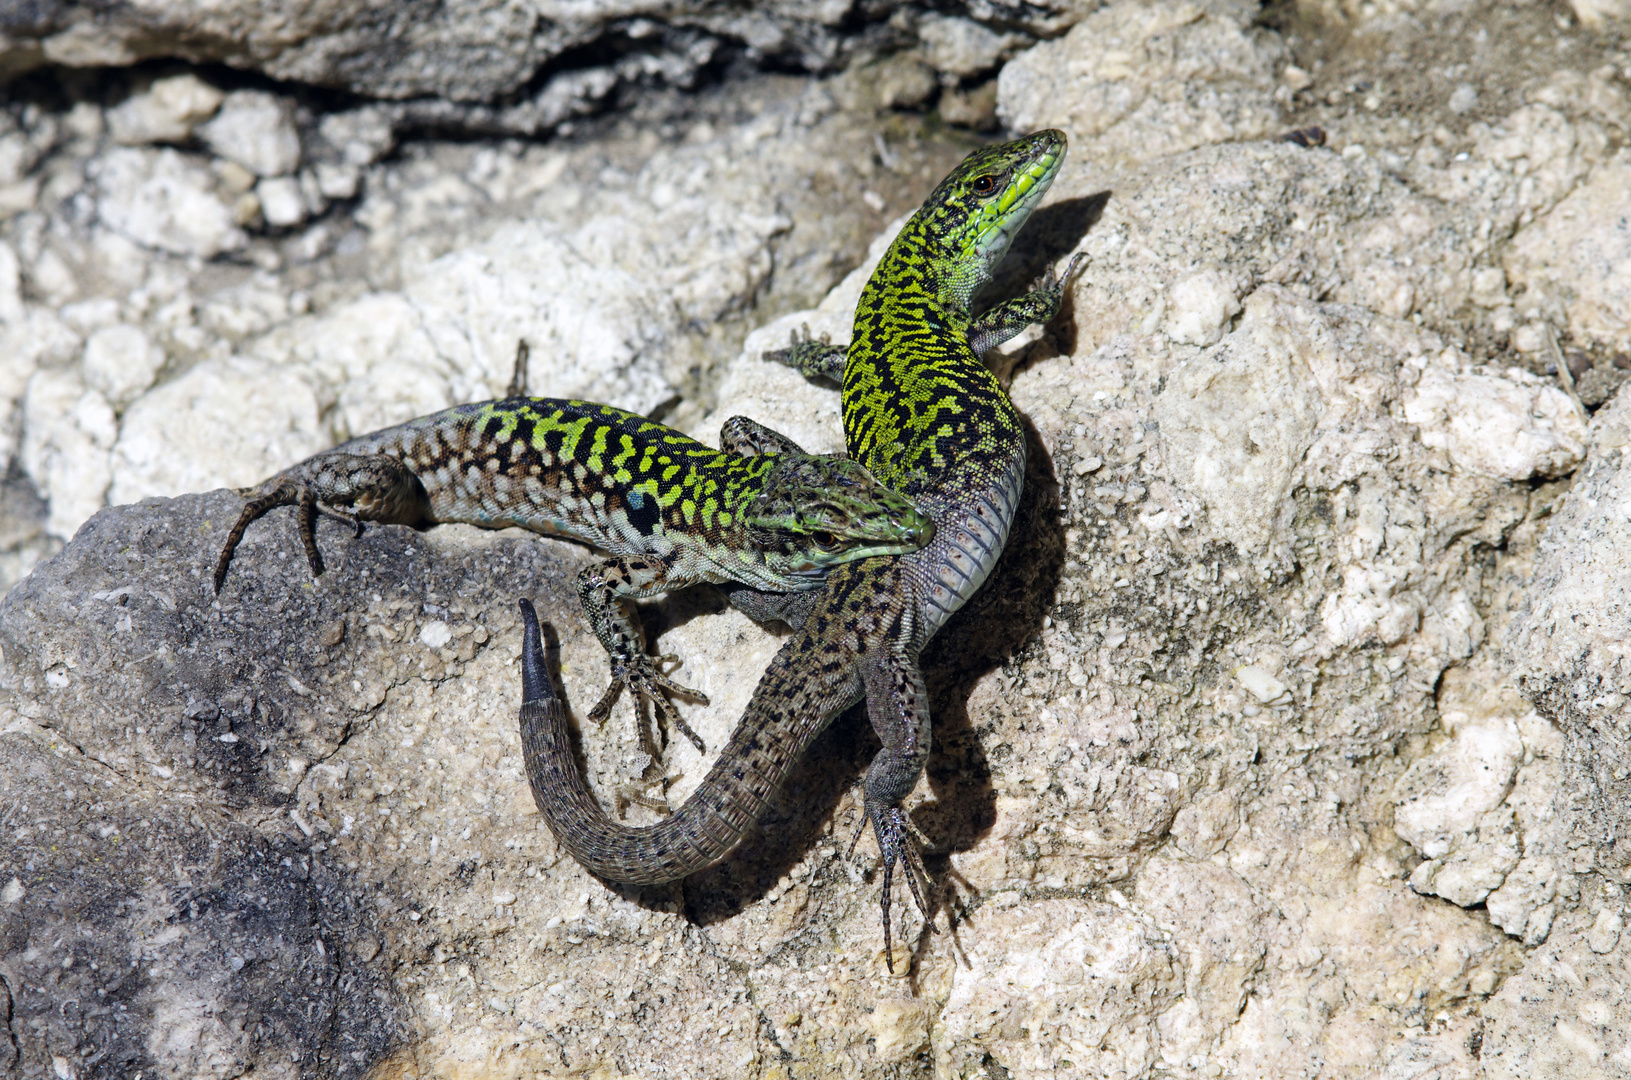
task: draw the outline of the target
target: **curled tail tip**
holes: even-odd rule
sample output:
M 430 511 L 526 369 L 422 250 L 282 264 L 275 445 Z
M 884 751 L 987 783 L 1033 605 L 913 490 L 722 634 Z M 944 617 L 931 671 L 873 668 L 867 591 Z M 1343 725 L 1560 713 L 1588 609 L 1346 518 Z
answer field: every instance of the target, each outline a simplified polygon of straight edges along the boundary
M 534 607 L 530 600 L 523 598 L 518 601 L 523 623 L 522 676 L 523 690 L 523 707 L 554 701 L 553 688 L 547 675 L 539 621 Z

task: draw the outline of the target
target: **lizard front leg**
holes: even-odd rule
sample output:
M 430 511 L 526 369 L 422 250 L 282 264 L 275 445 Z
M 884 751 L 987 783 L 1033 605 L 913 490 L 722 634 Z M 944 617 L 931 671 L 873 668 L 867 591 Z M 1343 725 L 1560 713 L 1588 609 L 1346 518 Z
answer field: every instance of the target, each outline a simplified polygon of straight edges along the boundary
M 431 520 L 430 500 L 419 478 L 400 460 L 384 455 L 335 454 L 322 455 L 277 475 L 257 487 L 244 492 L 247 502 L 224 543 L 213 577 L 214 591 L 219 594 L 235 551 L 249 525 L 276 506 L 296 505 L 299 534 L 313 575 L 320 576 L 325 568 L 316 543 L 315 526 L 319 506 L 354 524 L 360 533 L 362 521 L 415 525 Z M 352 508 L 348 514 L 340 507 Z
M 1066 285 L 1086 254 L 1078 253 L 1071 259 L 1062 275 L 1056 276 L 1051 265 L 1027 293 L 998 304 L 981 315 L 971 324 L 967 341 L 975 353 L 981 354 L 1006 342 L 1033 324 L 1044 324 L 1052 320 L 1058 312 Z
M 787 454 L 810 456 L 805 450 L 790 438 L 748 417 L 737 415 L 727 419 L 721 427 L 720 436 L 720 446 L 723 451 L 741 457 L 754 457 L 770 454 Z
M 703 741 L 682 718 L 667 697 L 671 693 L 707 704 L 709 699 L 699 691 L 679 685 L 660 671 L 658 663 L 678 660 L 673 656 L 652 657 L 645 652 L 643 634 L 628 610 L 627 603 L 659 593 L 673 586 L 665 577 L 668 567 L 661 560 L 648 557 L 619 557 L 585 568 L 576 579 L 577 590 L 592 627 L 608 653 L 611 666 L 611 683 L 589 715 L 598 725 L 605 722 L 615 701 L 625 686 L 638 696 L 648 697 L 665 717 L 703 753 L 707 751 Z
M 794 368 L 809 378 L 822 379 L 841 385 L 848 354 L 848 346 L 832 345 L 825 335 L 812 339 L 807 326 L 793 334 L 789 348 L 765 352 L 762 358 Z
M 867 823 L 871 824 L 879 846 L 883 869 L 881 905 L 886 947 L 886 963 L 893 972 L 891 911 L 894 868 L 899 862 L 915 902 L 932 930 L 932 916 L 921 885 L 929 881 L 918 844 L 924 840 L 901 804 L 920 778 L 931 747 L 930 711 L 925 683 L 916 658 L 900 650 L 869 654 L 861 666 L 870 721 L 883 746 L 870 765 L 865 780 L 864 817 L 850 846 L 851 853 Z

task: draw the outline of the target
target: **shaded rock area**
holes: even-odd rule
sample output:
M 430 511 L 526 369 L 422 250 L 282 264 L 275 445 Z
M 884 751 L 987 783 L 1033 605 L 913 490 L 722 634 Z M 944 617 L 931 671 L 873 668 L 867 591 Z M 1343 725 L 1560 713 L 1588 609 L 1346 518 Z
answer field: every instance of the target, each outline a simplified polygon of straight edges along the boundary
M 228 66 L 281 82 L 333 89 L 389 101 L 412 100 L 411 114 L 429 122 L 539 135 L 596 109 L 626 89 L 655 83 L 688 88 L 732 61 L 824 72 L 921 42 L 924 62 L 956 79 L 983 74 L 1039 36 L 1057 33 L 1092 7 L 1077 0 L 985 3 L 975 12 L 983 21 L 939 13 L 929 4 L 784 0 L 748 5 L 681 0 L 665 3 L 497 3 L 492 0 L 413 1 L 382 6 L 335 0 L 312 3 L 189 2 L 115 7 L 69 3 L 22 4 L 0 24 L 0 76 L 21 74 L 47 64 L 73 69 L 127 66 L 157 58 Z
M 299 5 L 31 6 L 0 32 L 0 460 L 0 1063 L 6 1076 L 1270 1077 L 1611 1078 L 1631 1075 L 1631 764 L 1626 447 L 1631 445 L 1631 236 L 1626 233 L 1631 86 L 1623 4 L 1113 1 L 1109 4 L 506 6 Z M 885 965 L 869 839 L 846 858 L 874 736 L 857 712 L 819 738 L 748 842 L 720 866 L 666 889 L 608 889 L 556 848 L 530 799 L 518 740 L 518 595 L 540 603 L 566 699 L 582 715 L 609 675 L 569 584 L 587 551 L 514 532 L 319 526 L 328 572 L 312 580 L 286 509 L 252 526 L 218 598 L 208 578 L 243 485 L 350 435 L 503 389 L 518 338 L 532 344 L 532 392 L 609 399 L 711 440 L 726 416 L 749 414 L 820 452 L 841 451 L 837 395 L 759 357 L 804 330 L 846 341 L 856 297 L 897 226 L 966 149 L 999 132 L 1063 127 L 1071 157 L 989 292 L 998 301 L 1077 251 L 1088 256 L 1059 319 L 988 356 L 1030 424 L 1026 497 L 997 573 L 925 653 L 936 748 L 908 810 L 929 839 L 938 934 L 897 895 L 895 974 Z M 682 707 L 710 748 L 722 747 L 780 640 L 699 588 L 643 607 L 647 636 L 712 703 Z M 606 806 L 647 824 L 694 789 L 713 759 L 626 704 L 579 737 L 583 764 Z

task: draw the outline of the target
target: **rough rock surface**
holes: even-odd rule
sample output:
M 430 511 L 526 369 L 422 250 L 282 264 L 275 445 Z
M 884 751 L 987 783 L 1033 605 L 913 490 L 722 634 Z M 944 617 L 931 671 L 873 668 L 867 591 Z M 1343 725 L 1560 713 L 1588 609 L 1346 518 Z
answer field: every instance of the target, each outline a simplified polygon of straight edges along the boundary
M 636 22 L 601 21 L 645 46 L 541 77 L 546 25 L 427 21 L 410 49 L 348 52 L 373 25 L 256 38 L 261 54 L 217 57 L 296 81 L 244 87 L 214 69 L 137 69 L 98 98 L 44 68 L 0 118 L 0 1060 L 9 1076 L 1617 1077 L 1631 1075 L 1626 451 L 1631 446 L 1631 347 L 1624 336 L 1629 55 L 1614 39 L 1612 6 L 1113 3 L 1092 10 L 971 4 L 962 15 L 766 9 L 818 26 L 848 71 L 819 79 L 749 76 L 685 98 L 665 91 L 543 144 L 426 136 L 424 124 L 515 130 L 624 90 L 703 38 L 703 25 L 669 8 Z M 762 828 L 720 867 L 665 890 L 607 889 L 556 849 L 540 822 L 520 770 L 515 597 L 532 595 L 557 633 L 559 672 L 569 703 L 599 696 L 607 663 L 571 599 L 572 545 L 463 528 L 368 531 L 322 525 L 328 573 L 314 583 L 280 510 L 252 528 L 218 599 L 207 577 L 242 484 L 352 433 L 498 390 L 517 338 L 533 343 L 532 388 L 643 408 L 706 438 L 733 412 L 782 429 L 812 449 L 839 449 L 836 395 L 758 357 L 804 326 L 842 341 L 861 284 L 900 219 L 971 141 L 902 110 L 938 108 L 941 120 L 1065 127 L 1072 156 L 992 293 L 1010 294 L 1076 250 L 1090 256 L 1056 323 L 990 357 L 1032 426 L 1027 494 L 1007 553 L 987 586 L 925 656 L 937 728 L 925 785 L 908 801 L 932 841 L 939 935 L 898 904 L 896 976 L 884 956 L 855 785 L 876 744 L 851 714 L 821 739 L 778 795 Z M 779 641 L 704 589 L 648 606 L 643 614 L 659 651 L 676 652 L 711 706 L 685 708 L 710 747 L 721 746 Z M 685 797 L 709 764 L 626 706 L 580 733 L 595 787 L 633 823 Z M 6 24 L 3 66 L 95 55 L 187 7 L 41 14 L 38 27 Z M 297 81 L 341 85 L 365 70 L 375 93 L 445 94 L 405 104 L 310 95 Z M 519 97 L 478 105 L 479 88 L 533 79 Z
M 1526 602 L 1509 635 L 1508 648 L 1524 692 L 1562 732 L 1573 794 L 1582 801 L 1573 817 L 1577 843 L 1599 850 L 1608 870 L 1631 880 L 1631 678 L 1631 640 L 1626 631 L 1631 615 L 1631 483 L 1623 458 L 1631 444 L 1631 397 L 1621 393 L 1593 419 L 1591 453 L 1541 541 Z
M 1003 56 L 1042 33 L 1057 33 L 1092 7 L 1077 0 L 987 4 L 980 13 L 1001 29 L 911 5 L 857 4 L 849 0 L 781 0 L 751 5 L 726 5 L 688 0 L 638 4 L 411 0 L 386 7 L 357 0 L 320 0 L 314 3 L 182 2 L 105 7 L 57 3 L 24 5 L 0 23 L 0 77 L 48 63 L 70 67 L 124 66 L 155 58 L 231 65 L 282 81 L 337 88 L 384 99 L 440 97 L 452 104 L 530 98 L 506 112 L 550 126 L 609 95 L 622 84 L 657 80 L 688 87 L 710 66 L 732 56 L 829 71 L 857 54 L 922 38 L 928 59 L 956 78 L 989 71 Z M 584 64 L 585 58 L 609 58 L 609 62 Z

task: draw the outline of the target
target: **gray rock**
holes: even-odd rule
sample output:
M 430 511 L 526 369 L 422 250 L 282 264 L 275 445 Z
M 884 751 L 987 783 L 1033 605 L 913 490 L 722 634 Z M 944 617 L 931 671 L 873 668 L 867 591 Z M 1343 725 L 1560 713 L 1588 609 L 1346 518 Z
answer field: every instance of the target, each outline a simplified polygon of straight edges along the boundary
M 350 781 L 373 797 L 412 778 L 345 766 L 346 751 L 389 698 L 452 677 L 489 637 L 464 625 L 446 656 L 389 627 L 453 618 L 509 625 L 514 596 L 530 594 L 557 611 L 570 590 L 563 567 L 532 542 L 500 541 L 480 555 L 447 555 L 407 529 L 379 529 L 361 541 L 336 543 L 342 530 L 322 529 L 334 569 L 312 588 L 303 559 L 268 558 L 292 539 L 278 514 L 251 532 L 222 602 L 212 596 L 207 579 L 220 531 L 196 528 L 235 515 L 238 499 L 219 493 L 104 511 L 0 605 L 4 731 L 0 791 L 10 812 L 0 851 L 0 966 L 9 989 L 10 1068 L 30 1077 L 70 1068 L 75 1075 L 187 1075 L 287 1068 L 297 1075 L 362 1076 L 407 1041 L 412 1008 L 396 970 L 402 958 L 442 947 L 423 873 L 406 860 L 397 872 L 346 850 L 351 837 L 375 836 L 376 806 L 358 827 L 322 805 Z M 434 876 L 457 894 L 469 889 L 475 864 L 443 858 Z M 61 633 L 62 618 L 75 619 L 78 632 Z M 433 583 L 462 578 L 452 591 Z
M 1507 647 L 1525 694 L 1565 735 L 1567 788 L 1576 842 L 1596 850 L 1603 871 L 1621 880 L 1631 880 L 1631 715 L 1626 703 L 1631 696 L 1631 595 L 1631 535 L 1622 509 L 1631 495 L 1631 473 L 1623 467 L 1625 448 L 1631 445 L 1631 396 L 1622 391 L 1592 419 L 1590 455 L 1540 541 L 1532 586 L 1508 636 Z
M 6 880 L 0 892 L 0 961 L 7 975 L 10 1040 L 3 1060 L 11 1076 L 45 1076 L 71 1069 L 74 1076 L 227 1075 L 274 1061 L 308 1076 L 321 1060 L 325 1075 L 356 1078 L 406 1035 L 406 1010 L 387 967 L 361 945 L 381 933 L 377 909 L 354 875 L 298 838 L 255 829 L 208 799 L 177 815 L 171 795 L 148 777 L 118 776 L 62 739 L 11 732 L 0 736 L 0 752 L 7 760 L 0 789 L 17 822 L 0 846 Z
M 240 165 L 260 177 L 276 177 L 294 172 L 300 163 L 301 147 L 292 105 L 288 100 L 265 92 L 243 90 L 227 95 L 213 118 L 196 129 L 198 136 L 217 155 Z
M 620 3 L 516 5 L 487 0 L 446 3 L 417 0 L 385 10 L 356 0 L 335 0 L 287 5 L 187 2 L 105 11 L 69 5 L 32 6 L 25 17 L 8 21 L 0 41 L 0 72 L 25 70 L 46 62 L 71 66 L 121 66 L 156 57 L 223 63 L 286 81 L 338 88 L 385 99 L 436 97 L 463 103 L 491 102 L 521 90 L 552 65 L 568 62 L 574 53 L 623 53 L 615 81 L 657 77 L 673 85 L 687 85 L 722 45 L 752 57 L 824 72 L 865 50 L 870 38 L 900 36 L 887 25 L 890 9 L 854 5 L 848 0 L 815 4 L 794 0 L 736 7 L 686 0 L 634 7 Z M 1083 14 L 1087 6 L 1070 0 L 1045 0 L 1039 3 L 991 5 L 982 17 L 1037 33 L 1058 34 Z

